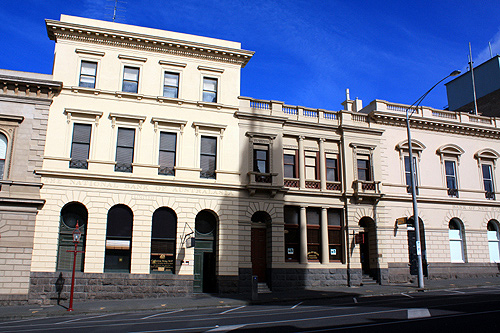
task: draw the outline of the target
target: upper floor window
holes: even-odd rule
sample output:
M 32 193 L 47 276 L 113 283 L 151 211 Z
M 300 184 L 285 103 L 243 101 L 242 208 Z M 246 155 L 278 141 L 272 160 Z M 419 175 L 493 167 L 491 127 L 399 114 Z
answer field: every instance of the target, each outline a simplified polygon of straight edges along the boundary
M 486 198 L 494 200 L 495 199 L 494 186 L 492 170 L 492 168 L 490 164 L 482 164 L 481 167 L 482 168 L 483 182 L 485 193 Z
M 456 167 L 456 162 L 451 160 L 445 160 L 445 165 L 446 183 L 448 191 L 448 195 L 451 197 L 458 197 L 458 189 Z
M 337 158 L 333 158 L 327 157 L 326 160 L 326 180 L 329 181 L 335 182 L 339 181 L 338 166 L 338 160 Z
M 96 83 L 97 63 L 95 62 L 86 61 L 82 61 L 81 64 L 80 76 L 79 85 L 81 87 L 91 88 L 95 88 Z
M 7 144 L 8 142 L 6 136 L 0 133 L 0 180 L 5 178 L 4 177 L 5 164 L 7 149 Z
M 298 166 L 297 159 L 297 155 L 296 153 L 292 154 L 289 153 L 285 153 L 283 157 L 284 161 L 284 177 L 287 178 L 297 178 L 298 171 L 297 170 L 297 164 Z
M 139 68 L 125 66 L 124 69 L 123 79 L 122 90 L 124 92 L 137 93 L 138 91 L 139 79 Z
M 92 125 L 88 124 L 80 124 L 74 123 L 73 133 L 71 151 L 71 159 L 69 165 L 70 168 L 88 169 L 88 162 L 90 147 L 90 141 L 91 137 Z
M 411 191 L 411 180 L 410 161 L 410 157 L 408 156 L 404 156 L 405 176 L 406 183 L 407 187 L 407 192 L 410 193 Z M 418 194 L 418 186 L 417 165 L 417 160 L 415 156 L 413 156 L 413 164 L 414 178 L 415 186 L 417 194 Z
M 317 165 L 318 167 L 318 157 L 316 152 L 307 152 L 306 150 L 305 155 L 305 173 L 306 179 L 314 180 L 319 179 L 319 175 Z
M 134 155 L 135 129 L 125 128 L 118 128 L 117 144 L 116 153 L 116 160 L 115 171 L 126 172 L 132 172 L 132 166 Z
M 163 96 L 165 97 L 174 98 L 178 98 L 179 94 L 179 74 L 177 73 L 165 72 L 164 75 L 164 79 Z
M 371 170 L 370 155 L 358 154 L 357 157 L 357 168 L 358 180 L 365 181 L 371 181 Z
M 160 135 L 159 161 L 160 168 L 157 174 L 164 175 L 175 175 L 174 167 L 176 160 L 176 141 L 177 135 L 174 133 L 161 132 Z
M 215 174 L 216 166 L 217 142 L 217 137 L 201 136 L 200 164 L 201 171 L 200 176 L 201 178 L 216 179 L 216 172 Z
M 204 102 L 210 102 L 217 103 L 217 93 L 218 79 L 216 78 L 212 78 L 204 77 L 203 80 L 203 97 L 202 97 Z

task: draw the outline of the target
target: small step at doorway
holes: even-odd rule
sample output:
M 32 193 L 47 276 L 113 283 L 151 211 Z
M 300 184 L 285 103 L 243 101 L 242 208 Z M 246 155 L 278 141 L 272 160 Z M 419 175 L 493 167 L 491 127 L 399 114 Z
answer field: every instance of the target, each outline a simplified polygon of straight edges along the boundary
M 268 286 L 267 283 L 263 282 L 259 282 L 258 285 L 258 293 L 261 294 L 267 293 L 271 293 L 271 291 Z
M 362 277 L 361 286 L 368 285 L 378 285 L 378 281 L 371 276 L 367 274 L 362 274 Z

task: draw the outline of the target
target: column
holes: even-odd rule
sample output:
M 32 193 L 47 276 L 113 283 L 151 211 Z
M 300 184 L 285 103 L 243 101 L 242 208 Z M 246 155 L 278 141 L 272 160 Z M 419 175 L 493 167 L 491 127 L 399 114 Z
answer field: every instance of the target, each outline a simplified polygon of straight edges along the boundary
M 320 182 L 321 190 L 324 191 L 326 190 L 326 162 L 324 146 L 325 139 L 320 137 L 319 142 L 319 164 L 320 178 Z
M 327 208 L 323 207 L 321 213 L 320 229 L 321 237 L 321 264 L 325 264 L 329 263 L 329 247 L 328 226 L 328 221 Z
M 300 189 L 305 189 L 305 164 L 304 143 L 304 136 L 299 136 L 299 140 L 298 142 L 299 148 L 298 152 L 299 156 L 298 157 L 299 177 L 299 185 Z
M 301 264 L 303 263 L 307 263 L 307 227 L 306 206 L 301 206 L 300 209 L 299 229 L 300 239 L 300 254 L 299 259 Z

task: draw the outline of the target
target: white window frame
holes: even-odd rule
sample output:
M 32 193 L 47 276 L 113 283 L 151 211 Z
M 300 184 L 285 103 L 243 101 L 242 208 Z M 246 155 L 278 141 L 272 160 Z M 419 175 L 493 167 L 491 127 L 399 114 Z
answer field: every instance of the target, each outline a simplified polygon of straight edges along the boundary
M 459 229 L 451 229 L 448 225 L 449 241 L 450 255 L 450 259 L 452 263 L 466 263 L 465 250 L 465 233 L 463 224 L 461 221 L 457 221 Z
M 112 134 L 112 140 L 110 140 L 111 146 L 109 150 L 110 152 L 109 160 L 115 162 L 116 162 L 117 143 L 118 137 L 118 128 L 126 128 L 135 129 L 134 146 L 134 152 L 132 166 L 139 164 L 141 163 L 138 160 L 138 153 L 141 146 L 141 140 L 142 126 L 147 116 L 130 115 L 122 114 L 110 113 L 109 117 L 111 118 Z
M 200 165 L 201 161 L 201 136 L 217 137 L 216 164 L 215 179 L 210 179 L 200 178 L 205 181 L 209 181 L 211 180 L 215 182 L 217 179 L 217 173 L 223 170 L 222 157 L 224 152 L 223 147 L 223 139 L 225 130 L 227 126 L 225 125 L 196 122 L 192 122 L 195 128 L 196 144 L 195 161 L 197 168 L 201 171 Z
M 75 51 L 78 55 L 77 59 L 78 59 L 75 82 L 76 82 L 75 87 L 82 89 L 93 89 L 97 90 L 100 89 L 100 81 L 101 61 L 105 54 L 105 52 L 94 51 L 92 50 L 76 49 Z M 92 62 L 97 63 L 96 73 L 95 88 L 80 87 L 80 81 L 81 67 L 83 61 Z
M 187 65 L 186 63 L 181 63 L 163 60 L 159 60 L 160 69 L 159 80 L 159 84 L 160 86 L 158 96 L 162 98 L 171 98 L 163 96 L 163 91 L 165 83 L 165 79 L 164 76 L 165 72 L 176 74 L 179 76 L 178 85 L 178 95 L 176 99 L 182 99 L 183 93 L 182 85 L 183 81 L 184 69 Z
M 487 230 L 488 247 L 489 251 L 490 262 L 493 263 L 500 263 L 500 227 L 498 222 L 494 220 L 490 220 L 487 224 L 491 223 L 495 226 L 493 227 L 497 230 L 491 231 Z
M 155 137 L 154 141 L 153 154 L 153 161 L 158 161 L 154 164 L 158 164 L 158 168 L 160 167 L 159 162 L 160 135 L 161 132 L 165 132 L 174 133 L 177 135 L 176 140 L 176 159 L 174 169 L 175 170 L 182 165 L 182 146 L 184 129 L 187 121 L 183 121 L 168 119 L 163 118 L 153 117 L 151 121 L 154 125 Z M 174 176 L 166 176 L 169 177 L 176 177 Z
M 71 157 L 72 136 L 75 123 L 91 125 L 92 127 L 91 131 L 90 144 L 89 155 L 88 160 L 90 161 L 94 159 L 96 141 L 98 129 L 99 121 L 103 114 L 104 113 L 100 111 L 86 110 L 66 108 L 63 113 L 67 116 L 67 128 L 65 138 L 65 155 L 70 161 Z

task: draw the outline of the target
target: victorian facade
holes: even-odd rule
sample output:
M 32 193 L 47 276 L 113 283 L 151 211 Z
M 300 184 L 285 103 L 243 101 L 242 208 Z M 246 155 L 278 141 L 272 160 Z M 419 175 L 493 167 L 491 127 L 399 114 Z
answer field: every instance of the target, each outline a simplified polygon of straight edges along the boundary
M 49 109 L 53 96 L 58 94 L 61 88 L 61 83 L 53 81 L 52 76 L 46 75 L 6 70 L 0 70 L 0 231 L 0 304 L 13 304 L 27 302 L 30 283 L 30 273 L 36 213 L 42 208 L 44 201 L 40 196 L 40 189 L 42 185 L 39 175 L 34 174 L 35 170 L 41 168 Z
M 31 299 L 48 301 L 55 296 L 52 286 L 61 271 L 66 276 L 71 267 L 71 233 L 77 225 L 83 234 L 78 261 L 76 298 L 117 298 L 183 295 L 195 292 L 250 292 L 252 276 L 256 276 L 263 287 L 278 290 L 351 284 L 360 286 L 367 277 L 382 283 L 412 279 L 412 224 L 397 225 L 396 218 L 411 217 L 411 199 L 407 191 L 407 146 L 403 124 L 404 106 L 376 100 L 363 109 L 360 100 L 345 99 L 343 111 L 332 111 L 292 106 L 284 103 L 240 97 L 240 72 L 254 54 L 241 48 L 240 43 L 62 15 L 60 21 L 46 20 L 49 37 L 55 41 L 54 79 L 65 84 L 50 108 L 43 166 L 37 171 L 44 183 L 40 196 L 46 201 L 37 218 L 31 266 Z M 414 116 L 419 192 L 429 278 L 497 274 L 499 207 L 496 200 L 495 187 L 499 127 L 496 119 L 423 108 Z

